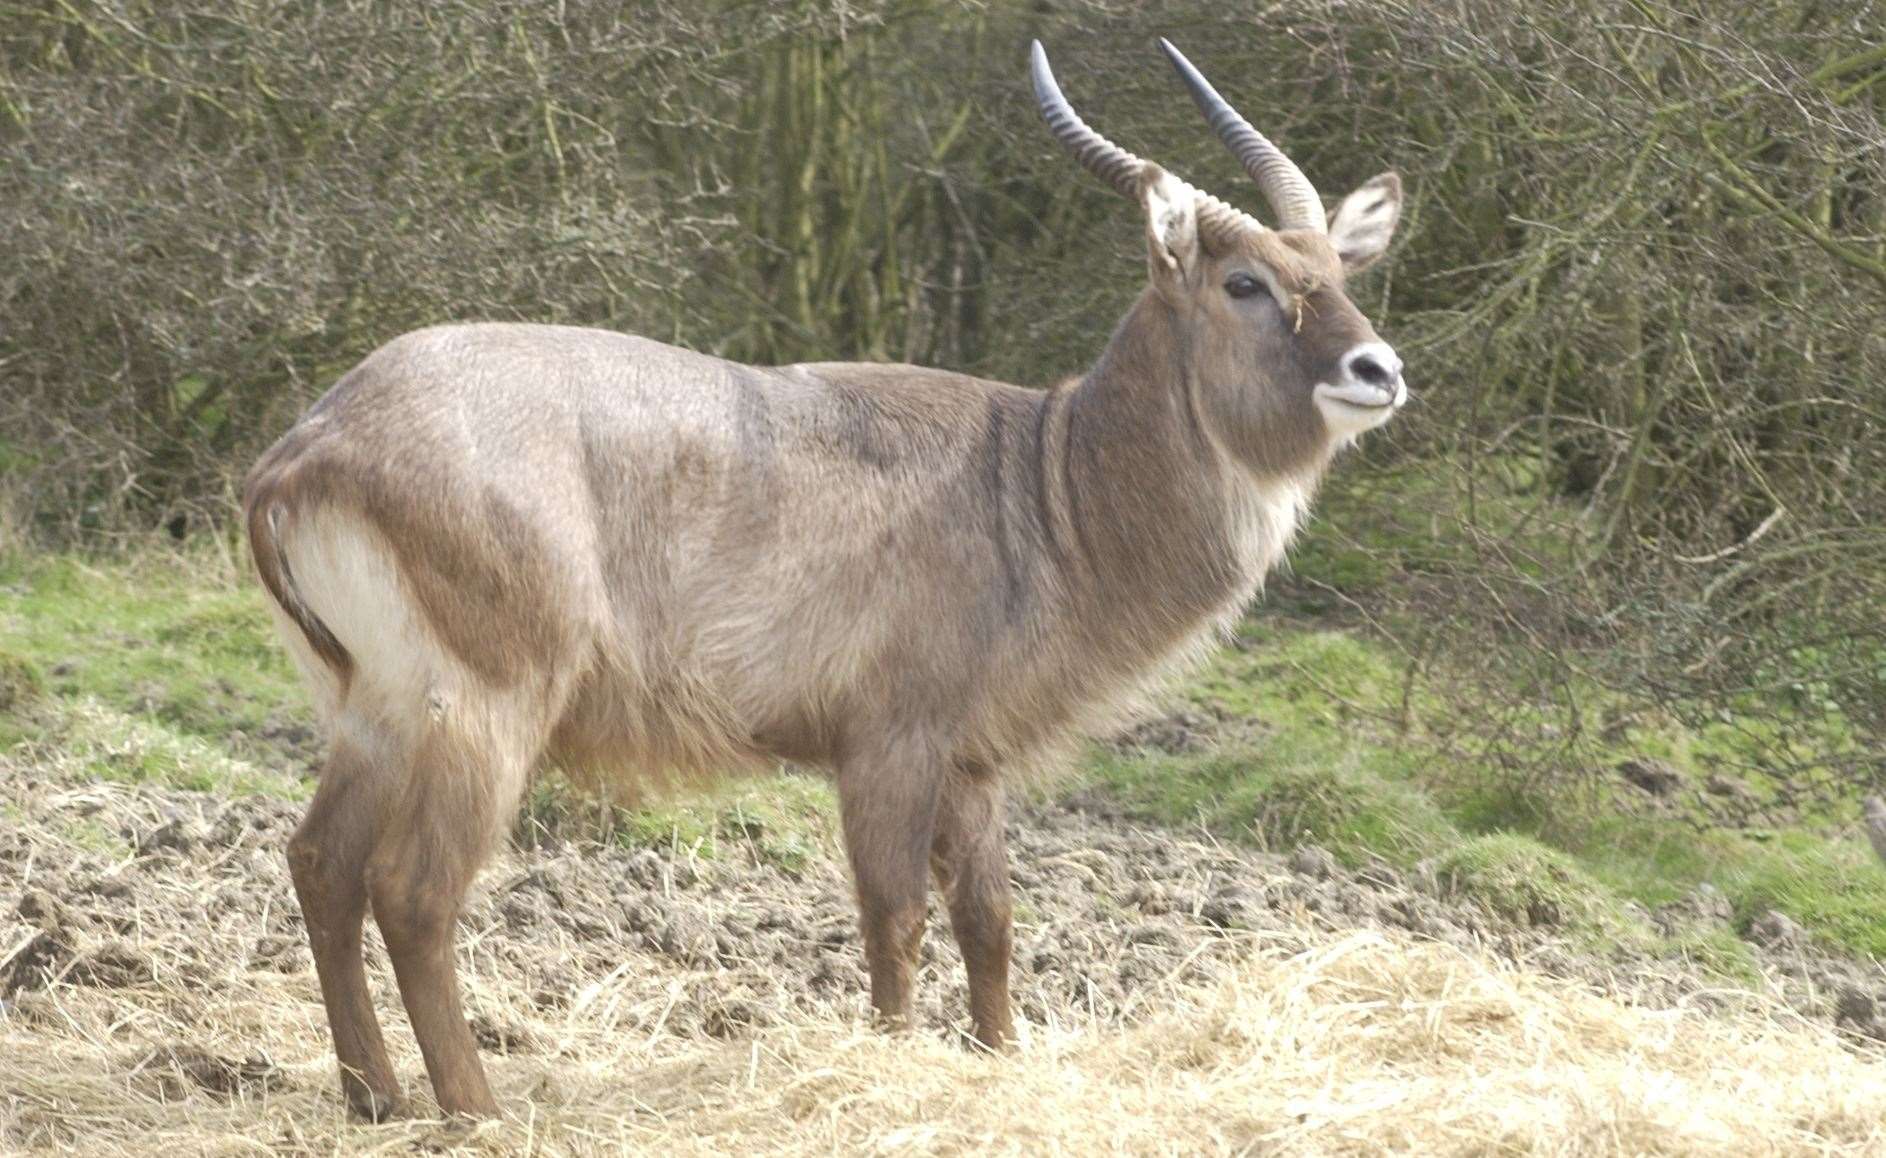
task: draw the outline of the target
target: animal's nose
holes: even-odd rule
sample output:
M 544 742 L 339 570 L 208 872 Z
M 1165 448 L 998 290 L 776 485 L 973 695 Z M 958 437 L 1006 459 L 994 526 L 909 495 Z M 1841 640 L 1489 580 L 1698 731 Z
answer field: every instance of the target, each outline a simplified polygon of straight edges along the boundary
M 1402 362 L 1392 349 L 1384 343 L 1374 342 L 1357 347 L 1344 356 L 1343 367 L 1347 378 L 1384 390 L 1391 390 L 1401 376 Z

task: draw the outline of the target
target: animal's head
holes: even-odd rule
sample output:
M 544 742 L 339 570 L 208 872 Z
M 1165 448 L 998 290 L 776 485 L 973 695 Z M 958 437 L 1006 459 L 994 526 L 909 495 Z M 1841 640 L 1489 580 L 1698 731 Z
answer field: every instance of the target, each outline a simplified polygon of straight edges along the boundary
M 1169 308 L 1190 374 L 1214 434 L 1259 473 L 1291 472 L 1388 420 L 1407 398 L 1400 360 L 1344 292 L 1344 277 L 1373 263 L 1386 250 L 1399 216 L 1402 185 L 1393 172 L 1375 177 L 1344 199 L 1327 218 L 1316 190 L 1293 162 L 1238 114 L 1175 48 L 1162 40 L 1162 47 L 1218 135 L 1240 160 L 1278 216 L 1277 230 L 1112 144 L 1080 120 L 1059 90 L 1039 41 L 1032 48 L 1032 73 L 1037 100 L 1052 132 L 1084 166 L 1145 207 L 1152 293 Z

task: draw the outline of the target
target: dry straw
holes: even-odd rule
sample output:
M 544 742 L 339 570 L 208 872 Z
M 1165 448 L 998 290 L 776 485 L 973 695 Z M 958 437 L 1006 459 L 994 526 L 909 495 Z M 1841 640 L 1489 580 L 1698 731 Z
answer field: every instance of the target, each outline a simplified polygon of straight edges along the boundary
M 419 1149 L 500 1153 L 1227 1153 L 1706 1154 L 1886 1152 L 1886 1059 L 1757 999 L 1728 999 L 1726 1008 L 1643 1009 L 1444 946 L 1362 932 L 1253 942 L 1229 980 L 1203 988 L 1173 987 L 1160 1010 L 1131 1029 L 1083 1024 L 1076 1012 L 1033 1030 L 1014 1056 L 981 1057 L 930 1034 L 891 1040 L 836 1017 L 799 1017 L 739 1040 L 687 1039 L 634 1028 L 684 992 L 685 975 L 652 959 L 634 959 L 557 1010 L 541 1011 L 497 969 L 473 979 L 482 1005 L 521 1026 L 536 1048 L 492 1062 L 507 1120 L 470 1127 L 415 1120 L 368 1127 L 346 1119 L 331 1078 L 331 1056 L 312 974 L 231 970 L 217 977 L 168 977 L 115 990 L 58 984 L 19 1003 L 0 1021 L 0 1146 L 100 1154 L 408 1153 Z M 410 1049 L 398 1064 L 417 1078 Z

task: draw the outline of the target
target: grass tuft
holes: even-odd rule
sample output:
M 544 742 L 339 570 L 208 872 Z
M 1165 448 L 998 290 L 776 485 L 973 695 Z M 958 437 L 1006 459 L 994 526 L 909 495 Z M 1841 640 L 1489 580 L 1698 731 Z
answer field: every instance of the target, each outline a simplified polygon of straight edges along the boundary
M 1770 909 L 1778 911 L 1801 925 L 1824 944 L 1886 958 L 1886 873 L 1868 847 L 1856 841 L 1829 841 L 1806 833 L 1790 832 L 1758 845 L 1751 842 L 1750 852 L 1729 873 L 1723 888 L 1734 904 L 1740 928 Z
M 1439 857 L 1432 867 L 1443 892 L 1474 898 L 1496 915 L 1521 925 L 1559 930 L 1575 938 L 1613 943 L 1621 939 L 1631 924 L 1618 898 L 1567 854 L 1520 834 L 1498 833 L 1474 837 Z
M 1232 746 L 1197 755 L 1101 752 L 1089 766 L 1096 780 L 1141 817 L 1165 823 L 1201 823 L 1218 833 L 1247 839 L 1274 851 L 1310 843 L 1319 844 L 1353 867 L 1375 856 L 1406 866 L 1458 840 L 1458 834 L 1429 796 L 1411 781 L 1385 778 L 1355 758 L 1333 762 L 1280 763 L 1277 752 L 1253 746 Z
M 25 709 L 44 695 L 45 689 L 44 677 L 37 665 L 24 657 L 0 650 L 0 713 L 13 712 Z

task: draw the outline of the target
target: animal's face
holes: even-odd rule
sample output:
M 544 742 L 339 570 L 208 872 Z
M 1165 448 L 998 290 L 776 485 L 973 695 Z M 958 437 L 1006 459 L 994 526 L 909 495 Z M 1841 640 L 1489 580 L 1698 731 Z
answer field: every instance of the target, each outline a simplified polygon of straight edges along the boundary
M 1253 471 L 1286 472 L 1386 422 L 1407 398 L 1400 360 L 1345 293 L 1344 278 L 1379 258 L 1391 238 L 1400 205 L 1400 182 L 1390 173 L 1374 179 L 1344 201 L 1331 218 L 1327 234 L 1307 229 L 1201 234 L 1194 219 L 1193 191 L 1151 166 L 1142 189 L 1147 212 L 1150 272 L 1154 290 L 1174 308 L 1189 367 L 1215 431 Z

